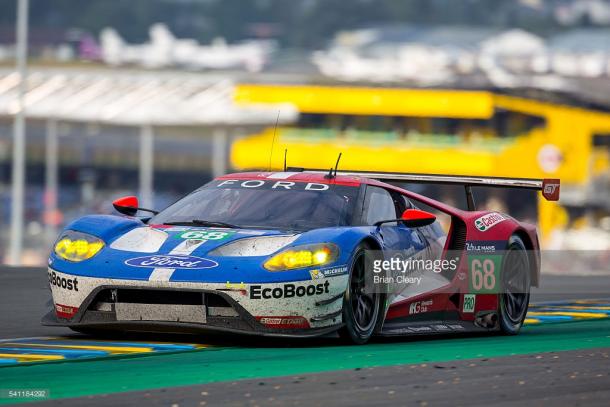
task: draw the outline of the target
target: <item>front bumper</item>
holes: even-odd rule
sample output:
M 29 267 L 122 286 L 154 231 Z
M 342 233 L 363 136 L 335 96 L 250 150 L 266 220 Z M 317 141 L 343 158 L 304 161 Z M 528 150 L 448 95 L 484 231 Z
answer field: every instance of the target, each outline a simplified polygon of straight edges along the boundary
M 278 290 L 278 284 L 261 285 L 184 283 L 176 284 L 168 282 L 101 279 L 69 275 L 49 269 L 50 283 L 53 296 L 53 308 L 42 319 L 42 325 L 68 327 L 76 329 L 101 329 L 129 331 L 196 333 L 210 331 L 275 336 L 303 337 L 323 335 L 338 330 L 342 325 L 342 281 L 329 282 L 328 286 L 333 288 L 323 295 L 295 299 L 293 303 L 286 298 L 260 298 L 261 287 Z M 297 286 L 313 285 L 313 280 L 291 284 Z M 342 279 L 333 276 L 333 281 Z M 251 293 L 257 293 L 253 300 Z

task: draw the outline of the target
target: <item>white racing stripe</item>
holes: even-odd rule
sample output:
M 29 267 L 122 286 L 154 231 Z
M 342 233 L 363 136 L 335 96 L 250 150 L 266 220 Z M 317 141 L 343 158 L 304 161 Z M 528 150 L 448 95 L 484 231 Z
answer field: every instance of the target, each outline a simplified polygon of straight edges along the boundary
M 167 254 L 172 255 L 189 255 L 193 252 L 199 247 L 207 241 L 205 240 L 201 240 L 195 243 L 191 240 L 185 239 L 177 246 Z M 175 270 L 174 268 L 155 268 L 149 277 L 149 281 L 155 281 L 168 282 L 173 274 Z
M 268 176 L 267 179 L 286 179 L 294 175 L 299 174 L 298 172 L 279 172 Z

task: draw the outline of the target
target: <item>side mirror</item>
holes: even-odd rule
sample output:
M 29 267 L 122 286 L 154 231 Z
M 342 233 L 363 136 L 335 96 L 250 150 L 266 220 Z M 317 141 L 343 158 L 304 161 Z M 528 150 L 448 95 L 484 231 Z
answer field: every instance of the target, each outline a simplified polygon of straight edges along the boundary
M 404 225 L 408 227 L 413 227 L 413 228 L 426 226 L 431 224 L 436 221 L 436 216 L 428 212 L 422 210 L 416 209 L 408 209 L 403 212 L 401 218 Z
M 414 228 L 426 226 L 431 224 L 436 221 L 436 216 L 428 212 L 417 209 L 406 209 L 403 213 L 400 219 L 383 220 L 375 223 L 375 226 L 380 227 L 383 223 L 399 222 L 403 224 L 407 227 Z
M 127 196 L 116 199 L 113 203 L 113 206 L 118 212 L 128 216 L 135 216 L 138 211 L 143 211 L 152 213 L 156 215 L 159 211 L 156 211 L 139 207 L 139 203 L 137 197 L 133 196 Z
M 118 212 L 128 216 L 135 216 L 138 210 L 139 204 L 138 200 L 136 196 L 127 196 L 116 199 L 113 203 L 113 206 Z

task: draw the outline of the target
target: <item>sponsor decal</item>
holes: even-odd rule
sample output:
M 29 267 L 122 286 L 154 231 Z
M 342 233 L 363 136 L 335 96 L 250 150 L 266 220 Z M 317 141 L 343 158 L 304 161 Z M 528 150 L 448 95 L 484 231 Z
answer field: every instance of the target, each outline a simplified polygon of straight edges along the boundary
M 196 240 L 222 240 L 232 236 L 236 232 L 228 232 L 213 230 L 187 230 L 178 236 L 183 239 Z
M 78 309 L 77 307 L 73 307 L 60 304 L 55 304 L 55 308 L 56 314 L 58 317 L 68 319 L 72 317 L 77 313 Z
M 427 312 L 429 306 L 432 306 L 433 302 L 433 300 L 428 300 L 415 302 L 410 304 L 409 310 L 409 314 L 412 315 L 420 313 Z
M 310 270 L 310 275 L 312 280 L 314 280 L 324 278 L 323 272 L 322 274 L 321 271 L 317 269 L 314 270 Z
M 291 190 L 327 191 L 330 187 L 329 184 L 282 181 L 249 180 L 231 180 L 230 179 L 221 181 L 215 186 L 219 188 L 246 188 L 250 189 L 259 188 L 268 189 Z
M 503 240 L 487 240 L 483 241 L 466 241 L 466 251 L 473 254 L 476 253 L 487 253 L 492 254 L 505 249 L 507 245 L 507 242 Z
M 551 184 L 546 184 L 543 190 L 544 193 L 548 195 L 550 195 L 554 194 L 557 188 L 559 188 L 560 185 L 556 183 L 549 183 Z
M 505 220 L 509 219 L 497 212 L 493 212 L 482 216 L 475 220 L 475 227 L 480 231 L 486 231 Z
M 329 277 L 337 275 L 340 275 L 348 273 L 348 267 L 345 265 L 342 266 L 332 267 L 321 269 L 320 270 L 325 277 Z
M 497 248 L 493 245 L 483 243 L 481 244 L 466 242 L 466 249 L 467 251 L 488 252 L 495 252 Z
M 329 277 L 346 274 L 348 273 L 348 267 L 345 265 L 341 266 L 338 266 L 320 269 L 310 270 L 310 275 L 312 280 L 320 279 L 325 277 Z
M 78 280 L 76 277 L 72 278 L 65 278 L 60 276 L 54 271 L 48 273 L 49 277 L 49 283 L 54 286 L 71 291 L 78 291 Z
M 265 288 L 261 285 L 250 285 L 250 299 L 272 299 L 289 298 L 311 296 L 325 294 L 329 293 L 329 281 L 325 281 L 324 283 L 312 284 L 305 286 L 297 286 L 294 284 L 284 284 L 283 286 L 271 288 Z
M 306 318 L 299 316 L 262 316 L 256 317 L 259 321 L 259 322 L 266 326 L 271 328 L 286 329 L 305 328 L 309 328 L 310 326 Z
M 462 272 L 458 273 L 457 276 L 458 280 L 462 281 L 466 279 L 466 273 Z
M 497 294 L 497 287 L 499 279 L 502 260 L 502 256 L 497 254 L 493 255 L 483 255 L 469 256 L 470 269 L 469 290 L 470 292 L 482 294 L 482 293 L 493 294 Z
M 543 182 L 543 186 L 542 191 L 543 195 L 546 199 L 551 201 L 555 201 L 559 200 L 560 188 L 560 179 L 545 179 Z
M 463 299 L 463 313 L 473 313 L 475 309 L 476 299 L 476 295 L 474 294 L 464 294 Z
M 146 256 L 129 259 L 125 261 L 126 265 L 137 267 L 160 268 L 185 269 L 204 269 L 217 267 L 218 263 L 209 259 L 193 256 L 169 255 L 154 255 L 150 256 Z

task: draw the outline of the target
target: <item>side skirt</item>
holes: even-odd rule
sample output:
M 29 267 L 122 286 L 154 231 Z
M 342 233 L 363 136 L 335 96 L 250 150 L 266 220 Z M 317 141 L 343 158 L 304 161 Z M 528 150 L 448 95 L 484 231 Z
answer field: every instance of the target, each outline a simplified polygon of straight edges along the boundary
M 496 326 L 488 327 L 479 326 L 473 322 L 469 321 L 449 321 L 429 320 L 431 321 L 395 322 L 386 322 L 383 327 L 382 331 L 377 335 L 388 337 L 394 336 L 421 335 L 467 333 L 482 333 L 499 331 Z

